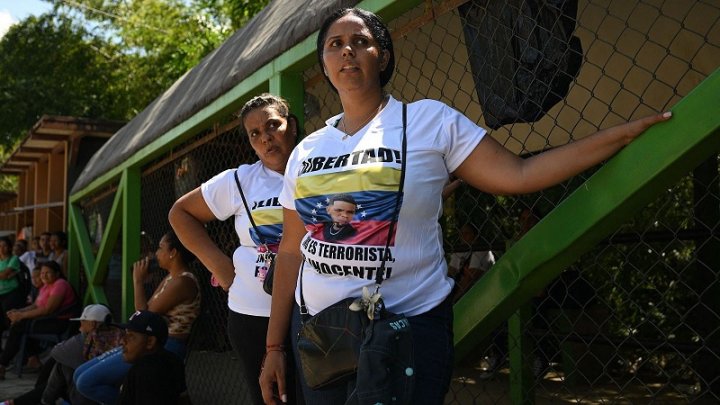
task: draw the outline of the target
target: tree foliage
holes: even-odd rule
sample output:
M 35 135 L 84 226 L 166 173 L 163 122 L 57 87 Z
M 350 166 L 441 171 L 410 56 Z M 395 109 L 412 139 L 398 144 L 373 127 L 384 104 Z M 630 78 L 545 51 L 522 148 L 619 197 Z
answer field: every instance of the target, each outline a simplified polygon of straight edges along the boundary
M 73 15 L 96 27 L 114 46 L 114 51 L 120 52 L 125 61 L 118 74 L 126 79 L 127 92 L 133 95 L 131 115 L 135 115 L 187 71 L 200 62 L 203 57 L 216 48 L 237 29 L 244 24 L 267 4 L 269 0 L 236 0 L 232 1 L 210 0 L 77 0 L 73 2 L 56 2 L 55 10 Z
M 40 17 L 31 17 L 12 27 L 0 42 L 0 75 L 3 79 L 0 83 L 0 115 L 0 144 L 9 148 L 44 114 L 112 118 L 124 118 L 121 96 L 108 87 L 108 82 L 112 84 L 116 61 L 99 51 L 106 46 L 102 41 L 89 35 L 85 30 L 66 17 L 48 14 Z
M 95 118 L 130 120 L 223 41 L 267 4 L 269 0 L 76 0 L 72 1 L 46 0 L 54 4 L 54 12 L 38 17 L 30 17 L 16 25 L 0 40 L 0 100 L 0 144 L 10 149 L 43 114 L 68 115 Z

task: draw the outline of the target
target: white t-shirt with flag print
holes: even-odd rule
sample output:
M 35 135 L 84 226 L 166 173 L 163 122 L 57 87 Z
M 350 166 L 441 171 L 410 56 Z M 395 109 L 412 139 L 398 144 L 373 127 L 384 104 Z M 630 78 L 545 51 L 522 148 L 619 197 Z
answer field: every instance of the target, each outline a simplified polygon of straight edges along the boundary
M 395 208 L 401 170 L 402 104 L 391 97 L 384 109 L 360 131 L 349 137 L 334 126 L 342 115 L 329 118 L 326 126 L 303 139 L 293 151 L 288 162 L 280 203 L 286 208 L 297 211 L 308 232 L 300 245 L 305 258 L 302 287 L 309 313 L 314 314 L 344 298 L 361 296 L 364 285 L 372 290 L 384 254 L 389 228 Z M 399 218 L 394 234 L 390 236 L 390 245 L 381 290 L 386 305 L 390 311 L 411 316 L 429 311 L 445 299 L 452 289 L 453 282 L 448 276 L 442 245 L 442 233 L 438 220 L 442 210 L 441 193 L 450 173 L 462 163 L 482 139 L 486 131 L 449 106 L 435 100 L 423 100 L 407 105 L 407 164 L 404 189 Z M 325 229 L 333 224 L 327 208 L 333 196 L 352 196 L 355 206 L 355 214 L 350 224 L 355 232 L 345 232 L 346 237 L 327 239 Z M 295 297 L 299 303 L 299 286 Z
M 242 165 L 237 169 L 226 170 L 201 185 L 201 194 L 214 216 L 221 221 L 235 215 L 234 225 L 241 244 L 235 250 L 233 256 L 235 275 L 233 283 L 229 291 L 228 306 L 234 312 L 248 315 L 269 317 L 271 298 L 262 288 L 264 262 L 258 253 L 258 247 L 261 243 L 250 222 L 235 181 L 234 174 L 236 170 L 245 196 L 255 222 L 272 251 L 276 251 L 282 232 L 282 207 L 277 199 L 283 183 L 282 175 L 265 167 L 260 161 L 250 165 Z

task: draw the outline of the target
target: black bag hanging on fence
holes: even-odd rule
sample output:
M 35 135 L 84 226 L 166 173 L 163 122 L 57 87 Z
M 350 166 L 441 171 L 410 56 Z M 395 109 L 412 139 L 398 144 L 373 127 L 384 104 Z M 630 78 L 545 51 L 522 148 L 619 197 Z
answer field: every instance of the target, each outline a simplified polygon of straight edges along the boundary
M 298 352 L 302 372 L 309 387 L 316 390 L 356 376 L 356 388 L 346 404 L 365 403 L 379 403 L 408 404 L 411 398 L 414 386 L 414 363 L 409 320 L 402 314 L 392 314 L 386 310 L 379 292 L 387 256 L 383 256 L 380 268 L 377 272 L 375 293 L 370 295 L 367 288 L 363 288 L 363 298 L 346 298 L 324 309 L 313 316 L 309 316 L 305 304 L 302 284 L 304 263 L 299 277 L 301 326 L 297 339 Z M 406 166 L 406 105 L 403 103 L 403 129 L 401 171 L 394 215 L 390 224 L 385 249 L 386 253 L 398 219 Z
M 255 223 L 240 184 L 236 169 L 234 175 L 235 181 L 251 224 L 261 242 L 259 249 L 263 258 L 265 275 L 263 282 L 263 289 L 267 294 L 272 295 L 272 288 L 274 276 L 275 260 L 275 254 L 269 248 L 264 237 L 258 228 Z
M 570 85 L 578 73 L 582 62 L 582 48 L 579 38 L 572 35 L 575 28 L 575 17 L 577 13 L 577 0 L 472 0 L 459 7 L 467 47 L 475 84 L 486 125 L 493 129 L 515 122 L 535 122 L 566 96 Z

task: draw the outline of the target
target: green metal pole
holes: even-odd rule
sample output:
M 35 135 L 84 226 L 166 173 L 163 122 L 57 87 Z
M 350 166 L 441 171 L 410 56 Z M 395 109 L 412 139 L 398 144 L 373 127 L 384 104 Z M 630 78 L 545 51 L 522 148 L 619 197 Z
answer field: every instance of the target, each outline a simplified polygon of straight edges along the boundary
M 535 402 L 534 377 L 531 366 L 533 362 L 534 345 L 531 339 L 524 333 L 528 328 L 532 318 L 532 303 L 528 302 L 520 307 L 508 320 L 508 343 L 510 366 L 510 390 L 512 403 L 516 405 L 533 405 Z
M 79 244 L 76 238 L 77 232 L 75 229 L 77 226 L 72 219 L 70 213 L 72 208 L 68 206 L 68 229 L 67 252 L 68 258 L 67 263 L 68 281 L 76 292 L 79 291 L 80 285 L 80 251 Z
M 85 221 L 84 221 L 80 207 L 75 204 L 71 203 L 68 208 L 69 218 L 69 245 L 68 250 L 69 254 L 68 261 L 69 273 L 71 282 L 76 291 L 79 291 L 79 284 L 81 265 L 88 281 L 88 291 L 84 298 L 84 303 L 87 304 L 98 302 L 106 303 L 104 293 L 96 291 L 96 288 L 92 282 L 95 265 L 95 259 L 90 242 Z
M 122 320 L 127 319 L 134 311 L 134 304 L 132 272 L 132 264 L 139 259 L 140 253 L 140 245 L 141 223 L 140 217 L 141 209 L 141 174 L 138 166 L 128 168 L 123 172 L 122 183 L 123 192 L 122 199 L 122 284 Z
M 291 107 L 291 112 L 298 118 L 299 134 L 304 134 L 304 81 L 301 73 L 285 72 L 279 72 L 272 76 L 269 81 L 269 85 L 270 93 L 278 95 L 286 99 L 289 103 Z

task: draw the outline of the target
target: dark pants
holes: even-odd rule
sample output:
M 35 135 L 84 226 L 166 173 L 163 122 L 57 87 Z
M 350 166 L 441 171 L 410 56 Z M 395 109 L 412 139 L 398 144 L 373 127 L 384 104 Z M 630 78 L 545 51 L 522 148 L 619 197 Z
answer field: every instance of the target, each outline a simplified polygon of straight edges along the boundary
M 247 386 L 249 403 L 260 405 L 264 404 L 259 384 L 259 376 L 265 351 L 266 339 L 269 318 L 242 314 L 230 310 L 228 316 L 228 334 L 231 345 L 238 356 L 241 363 L 245 378 L 245 386 Z M 297 398 L 295 379 L 295 369 L 292 354 L 288 353 L 286 390 L 288 394 L 288 404 L 302 404 L 301 400 Z
M 33 389 L 21 395 L 13 400 L 15 405 L 35 405 L 40 403 L 43 391 L 44 391 L 50 375 L 56 363 L 54 359 L 51 357 L 42 365 Z
M 453 317 L 451 299 L 447 298 L 435 308 L 425 313 L 407 318 L 411 326 L 413 341 L 413 351 L 415 366 L 415 387 L 411 404 L 441 405 L 449 388 L 453 369 L 454 353 L 453 331 L 452 327 Z M 319 405 L 327 405 L 344 404 L 354 389 L 355 379 L 318 390 L 313 390 L 308 387 L 301 372 L 299 376 L 305 400 L 308 404 Z M 292 336 L 296 336 L 300 328 L 300 319 L 299 310 L 296 304 L 293 312 L 292 323 Z M 296 361 L 300 364 L 299 359 L 296 355 Z
M 1 333 L 8 328 L 10 324 L 9 320 L 6 315 L 7 312 L 12 309 L 17 309 L 23 307 L 25 304 L 25 298 L 19 288 L 17 288 L 9 292 L 0 295 L 0 309 L 3 313 L 0 313 L 0 333 Z
M 239 358 L 244 375 L 245 381 L 243 385 L 247 388 L 248 398 L 249 404 L 262 405 L 263 403 L 261 391 L 259 385 L 259 375 L 265 350 L 266 338 L 269 318 L 241 314 L 230 310 L 228 316 L 228 324 L 227 328 L 230 343 Z
M 58 398 L 63 398 L 68 400 L 74 405 L 95 405 L 96 403 L 85 398 L 75 391 L 72 382 L 72 377 L 73 369 L 58 363 L 51 357 L 42 365 L 33 389 L 21 395 L 13 400 L 15 405 L 36 405 L 41 403 L 54 404 Z
M 72 381 L 72 376 L 74 369 L 60 363 L 56 363 L 51 372 L 47 382 L 45 390 L 43 392 L 42 399 L 44 404 L 54 404 L 56 400 L 63 397 L 67 399 L 67 394 Z
M 10 328 L 5 348 L 0 356 L 0 365 L 7 367 L 10 362 L 20 349 L 21 341 L 24 334 L 27 333 L 28 328 L 32 323 L 32 333 L 53 333 L 60 334 L 66 331 L 69 326 L 69 321 L 65 319 L 49 318 L 45 319 L 24 319 L 13 324 Z
M 97 404 L 97 402 L 92 401 L 84 397 L 75 389 L 73 379 L 74 369 L 66 365 L 56 363 L 51 372 L 44 390 L 42 393 L 42 404 L 55 404 L 58 399 L 62 398 L 68 401 L 74 405 L 80 405 Z

